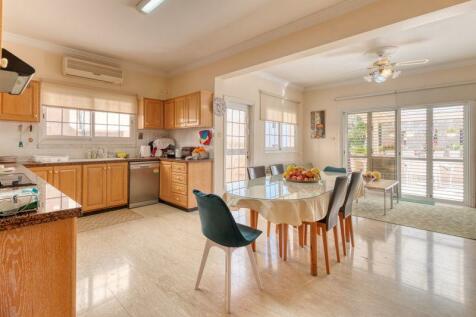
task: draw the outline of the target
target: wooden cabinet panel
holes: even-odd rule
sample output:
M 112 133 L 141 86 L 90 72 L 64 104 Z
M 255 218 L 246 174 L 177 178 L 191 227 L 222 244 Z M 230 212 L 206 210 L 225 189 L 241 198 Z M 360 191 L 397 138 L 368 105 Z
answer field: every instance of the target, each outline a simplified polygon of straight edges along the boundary
M 182 173 L 173 173 L 172 171 L 172 183 L 177 183 L 186 185 L 187 183 L 187 175 Z
M 172 162 L 172 172 L 175 173 L 186 173 L 187 171 L 187 163 L 180 163 Z
M 187 186 L 182 184 L 174 183 L 172 183 L 172 192 L 175 193 L 185 195 L 187 194 Z
M 54 172 L 54 181 L 53 185 L 59 190 L 71 198 L 80 203 L 81 203 L 82 183 L 82 169 L 81 165 L 58 165 L 53 168 Z
M 47 182 L 53 185 L 54 181 L 53 172 L 53 167 L 33 167 L 29 169 L 38 176 Z
M 185 195 L 174 193 L 172 193 L 171 202 L 172 203 L 182 207 L 187 208 L 188 207 L 187 200 L 187 196 Z
M 128 163 L 108 163 L 107 166 L 107 206 L 110 207 L 124 205 L 128 203 Z
M 175 127 L 175 103 L 173 99 L 164 102 L 164 129 L 174 129 Z
M 187 98 L 185 97 L 177 97 L 179 98 L 175 98 L 175 127 L 178 128 L 182 128 L 186 127 L 188 119 L 187 118 Z
M 168 201 L 171 199 L 172 193 L 172 164 L 169 162 L 160 162 L 160 184 L 159 195 L 160 199 L 165 200 L 163 201 Z
M 201 96 L 200 92 L 199 92 L 187 96 L 188 103 L 187 104 L 187 121 L 186 126 L 189 127 L 196 127 L 200 126 L 200 106 L 201 100 L 200 96 Z
M 163 101 L 155 99 L 145 98 L 139 103 L 138 110 L 138 129 L 159 129 L 163 128 L 163 105 L 164 107 Z
M 88 211 L 102 209 L 107 207 L 107 164 L 89 164 L 87 165 L 83 165 L 83 184 L 82 206 L 83 211 Z
M 21 95 L 11 95 L 7 93 L 1 93 L 0 104 L 0 120 L 24 121 L 31 122 L 39 122 L 40 120 L 39 116 L 40 100 L 40 83 L 37 81 L 32 81 Z

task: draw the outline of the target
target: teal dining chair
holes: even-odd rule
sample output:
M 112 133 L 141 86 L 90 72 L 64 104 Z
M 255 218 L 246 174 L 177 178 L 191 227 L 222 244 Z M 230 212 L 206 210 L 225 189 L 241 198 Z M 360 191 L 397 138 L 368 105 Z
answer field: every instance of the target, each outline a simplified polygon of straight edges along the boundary
M 203 235 L 207 238 L 196 282 L 195 289 L 199 290 L 199 286 L 208 256 L 210 248 L 214 246 L 223 249 L 226 255 L 225 297 L 226 311 L 230 313 L 231 283 L 231 268 L 232 252 L 238 248 L 242 247 L 246 247 L 251 264 L 254 276 L 259 288 L 263 288 L 259 274 L 255 257 L 251 245 L 261 234 L 261 231 L 235 222 L 235 221 L 226 203 L 218 195 L 201 193 L 199 190 L 192 190 L 196 197 Z
M 325 172 L 342 173 L 347 173 L 346 168 L 342 167 L 336 167 L 330 166 L 326 166 L 323 171 Z

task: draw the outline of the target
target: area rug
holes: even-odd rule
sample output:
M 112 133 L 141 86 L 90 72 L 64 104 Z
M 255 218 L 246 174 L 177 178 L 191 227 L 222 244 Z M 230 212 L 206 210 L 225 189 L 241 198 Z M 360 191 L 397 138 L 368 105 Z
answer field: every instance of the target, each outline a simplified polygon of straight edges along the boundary
M 84 216 L 78 219 L 78 232 L 83 232 L 106 227 L 139 219 L 143 218 L 143 216 L 128 209 L 120 209 L 94 215 Z
M 383 214 L 383 198 L 379 196 L 372 196 L 368 196 L 354 204 L 353 211 L 353 215 L 385 222 L 395 224 L 461 237 L 476 240 L 476 209 L 467 207 L 442 204 L 431 205 L 402 201 L 398 204 L 394 204 L 394 209 L 388 209 L 385 217 Z

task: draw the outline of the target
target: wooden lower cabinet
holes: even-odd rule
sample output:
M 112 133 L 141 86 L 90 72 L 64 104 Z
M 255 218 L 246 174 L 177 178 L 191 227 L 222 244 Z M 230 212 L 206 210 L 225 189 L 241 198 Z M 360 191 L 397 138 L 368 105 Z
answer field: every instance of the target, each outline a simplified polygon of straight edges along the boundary
M 126 205 L 128 202 L 128 163 L 116 163 L 112 164 L 107 164 L 107 207 Z
M 187 209 L 193 209 L 197 207 L 195 198 L 192 190 L 197 189 L 207 193 L 212 192 L 212 161 L 181 162 L 161 161 L 160 166 L 160 199 L 171 204 Z
M 107 207 L 107 164 L 88 164 L 83 166 L 83 181 L 82 186 L 83 190 L 82 203 L 82 211 L 89 211 L 103 209 Z
M 107 164 L 89 164 L 83 165 L 83 189 L 82 210 L 85 212 L 97 210 L 124 205 L 128 203 L 128 163 L 109 163 Z
M 43 179 L 71 198 L 80 203 L 82 199 L 82 190 L 81 186 L 82 182 L 82 169 L 81 165 L 57 165 L 59 166 L 37 167 L 30 168 L 35 174 Z

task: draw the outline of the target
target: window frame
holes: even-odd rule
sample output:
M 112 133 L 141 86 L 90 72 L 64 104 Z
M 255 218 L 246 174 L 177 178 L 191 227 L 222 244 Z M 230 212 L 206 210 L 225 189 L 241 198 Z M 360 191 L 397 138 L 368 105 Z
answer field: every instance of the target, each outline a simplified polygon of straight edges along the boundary
M 297 152 L 297 124 L 287 123 L 274 121 L 264 120 L 264 143 L 265 153 Z M 278 143 L 276 147 L 271 147 L 267 146 L 266 140 L 267 136 L 278 136 Z M 267 133 L 266 125 L 270 123 L 277 124 L 278 126 L 277 128 L 278 134 L 271 134 Z M 293 126 L 293 134 L 287 135 L 283 135 L 283 125 L 288 125 Z M 283 137 L 290 137 L 294 142 L 294 147 L 287 146 L 283 146 Z
M 67 107 L 43 105 L 41 107 L 41 115 L 39 137 L 39 144 L 61 144 L 67 141 L 76 144 L 118 144 L 131 145 L 135 144 L 136 127 L 135 129 L 136 115 L 134 114 L 128 114 L 130 117 L 130 133 L 129 137 L 95 136 L 95 113 L 98 112 L 121 114 L 122 113 L 108 111 Z M 48 107 L 74 110 L 81 111 L 89 111 L 90 115 L 91 136 L 75 136 L 53 135 L 47 135 L 46 118 L 46 112 Z M 118 124 L 119 128 L 122 125 Z

